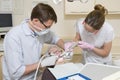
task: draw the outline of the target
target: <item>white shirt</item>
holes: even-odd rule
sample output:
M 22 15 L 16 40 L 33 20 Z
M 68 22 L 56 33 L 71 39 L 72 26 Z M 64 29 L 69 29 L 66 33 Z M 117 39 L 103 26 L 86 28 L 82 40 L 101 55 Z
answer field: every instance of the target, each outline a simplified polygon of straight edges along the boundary
M 4 41 L 4 49 L 3 64 L 2 62 L 3 68 L 2 66 L 3 70 L 3 76 L 4 80 L 33 80 L 35 72 L 33 72 L 25 76 L 22 76 L 25 71 L 25 65 L 33 64 L 39 61 L 40 55 L 41 57 L 41 52 L 43 44 L 43 43 L 47 43 L 56 44 L 59 39 L 55 34 L 51 31 L 44 35 L 40 36 L 36 36 L 34 32 L 29 28 L 28 24 L 28 20 L 25 20 L 25 21 L 21 23 L 21 24 L 17 26 L 12 28 L 6 35 Z
M 78 20 L 76 24 L 76 32 L 78 32 L 80 34 L 81 40 L 95 46 L 95 47 L 100 48 L 105 44 L 103 43 L 107 43 L 113 40 L 114 36 L 114 31 L 111 25 L 106 22 L 105 22 L 101 28 L 97 33 L 98 34 L 94 34 L 89 32 L 85 30 L 83 23 L 84 20 Z M 110 52 L 108 56 L 103 58 L 104 57 L 99 56 L 92 51 L 88 50 L 82 50 L 83 55 L 84 59 L 83 57 L 83 63 L 93 62 L 94 63 L 109 64 L 111 64 L 112 60 L 111 61 L 112 57 Z

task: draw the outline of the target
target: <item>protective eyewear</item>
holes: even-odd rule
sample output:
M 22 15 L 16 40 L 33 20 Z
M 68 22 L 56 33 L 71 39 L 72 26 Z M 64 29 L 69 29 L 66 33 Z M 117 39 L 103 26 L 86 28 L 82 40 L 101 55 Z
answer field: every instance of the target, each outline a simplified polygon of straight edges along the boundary
M 46 29 L 50 28 L 50 26 L 46 26 L 43 21 L 39 19 L 39 21 L 46 27 L 44 28 L 48 28 Z

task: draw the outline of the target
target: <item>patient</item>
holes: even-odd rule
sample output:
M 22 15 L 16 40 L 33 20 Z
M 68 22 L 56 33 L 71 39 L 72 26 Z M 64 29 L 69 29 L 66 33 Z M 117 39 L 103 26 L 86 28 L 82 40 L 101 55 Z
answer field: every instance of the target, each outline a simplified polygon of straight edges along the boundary
M 63 50 L 55 45 L 51 47 L 48 52 L 49 54 L 49 55 L 53 56 L 57 56 L 58 58 L 56 62 L 56 64 L 60 64 L 64 63 L 65 60 L 64 59 L 61 55 L 63 52 Z
M 42 67 L 39 67 L 38 72 L 37 70 L 37 74 L 36 76 L 35 74 L 36 78 L 35 80 L 41 80 L 42 74 L 45 70 L 46 71 L 47 68 L 53 68 L 55 65 L 64 64 L 65 63 L 65 59 L 59 55 L 63 54 L 61 53 L 64 51 L 60 48 L 54 45 L 55 46 L 51 46 L 46 53 L 46 54 L 41 57 L 41 63 Z M 50 64 L 56 64 L 54 65 L 48 66 L 46 66 Z
M 73 50 L 68 50 L 64 51 L 60 48 L 55 45 L 53 47 L 52 45 L 46 54 L 52 56 L 57 56 L 58 58 L 56 64 L 66 63 L 65 62 L 67 61 L 65 60 L 70 60 L 72 58 L 73 54 Z M 70 43 L 65 43 L 68 45 Z M 68 46 L 67 45 L 67 47 L 68 47 Z
M 54 66 L 57 65 L 63 64 L 67 62 L 68 62 L 68 57 L 69 59 L 72 55 L 70 54 L 74 54 L 73 53 L 72 49 L 70 52 L 70 50 L 64 51 L 60 48 L 54 45 L 52 46 L 48 49 L 48 50 L 44 56 L 43 54 L 43 58 L 45 55 L 45 59 L 44 57 L 42 61 L 44 61 L 40 64 L 47 66 L 46 65 L 50 64 L 52 64 L 50 63 L 55 61 L 55 64 L 56 65 L 49 66 L 48 65 L 46 69 L 44 66 L 44 69 L 42 73 L 42 76 L 40 71 L 42 70 L 39 70 L 37 76 L 37 80 L 46 80 L 51 79 L 52 80 L 56 80 L 54 76 L 52 76 L 48 69 L 49 68 L 54 68 Z M 66 43 L 67 45 L 70 43 Z M 68 48 L 70 47 L 68 46 L 67 46 Z M 56 58 L 56 62 L 55 60 Z M 47 74 L 47 78 L 46 76 Z

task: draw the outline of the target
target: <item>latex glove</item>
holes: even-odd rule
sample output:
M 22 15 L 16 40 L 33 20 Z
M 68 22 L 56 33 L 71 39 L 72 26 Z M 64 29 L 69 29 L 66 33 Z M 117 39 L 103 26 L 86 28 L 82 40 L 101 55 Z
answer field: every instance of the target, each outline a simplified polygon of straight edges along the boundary
M 51 66 L 55 65 L 58 58 L 57 56 L 48 56 L 44 58 L 41 60 L 41 67 Z
M 90 43 L 82 42 L 84 41 L 79 41 L 78 46 L 83 49 L 88 49 L 93 50 L 94 46 L 89 44 Z
M 73 48 L 69 48 L 73 45 L 74 45 L 75 42 L 66 42 L 64 46 L 65 50 L 65 52 L 73 52 Z

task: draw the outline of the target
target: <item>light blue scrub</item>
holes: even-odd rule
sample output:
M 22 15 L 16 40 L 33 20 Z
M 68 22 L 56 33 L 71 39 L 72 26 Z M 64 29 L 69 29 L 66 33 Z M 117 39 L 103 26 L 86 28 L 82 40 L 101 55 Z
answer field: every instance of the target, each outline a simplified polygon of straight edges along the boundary
M 12 28 L 6 35 L 4 41 L 4 54 L 2 62 L 3 76 L 4 80 L 33 80 L 35 72 L 35 71 L 25 76 L 22 76 L 25 71 L 25 65 L 33 64 L 39 61 L 40 55 L 41 55 L 41 51 L 43 44 L 43 43 L 47 43 L 56 44 L 59 39 L 55 34 L 51 31 L 44 35 L 37 37 L 39 36 L 36 36 L 34 32 L 29 28 L 28 24 L 28 20 L 25 20 L 25 21 L 21 23 L 21 24 L 17 26 Z

